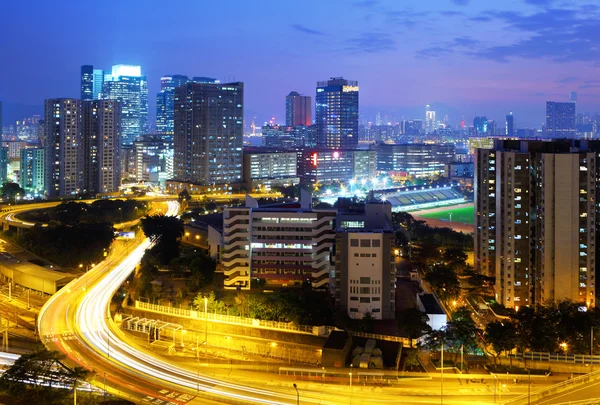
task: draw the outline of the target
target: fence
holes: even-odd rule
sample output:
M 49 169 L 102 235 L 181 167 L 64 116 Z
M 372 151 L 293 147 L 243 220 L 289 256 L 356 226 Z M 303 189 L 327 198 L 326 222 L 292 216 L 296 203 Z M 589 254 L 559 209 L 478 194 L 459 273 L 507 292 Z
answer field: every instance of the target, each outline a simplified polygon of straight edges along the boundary
M 550 387 L 544 388 L 529 394 L 525 394 L 505 402 L 504 405 L 517 405 L 534 403 L 546 397 L 572 389 L 600 379 L 600 370 L 594 372 L 558 383 Z
M 510 356 L 522 360 L 542 361 L 551 362 L 559 362 L 579 364 L 600 364 L 600 355 L 588 355 L 566 354 L 555 353 L 533 352 L 527 352 L 522 355 L 520 354 Z

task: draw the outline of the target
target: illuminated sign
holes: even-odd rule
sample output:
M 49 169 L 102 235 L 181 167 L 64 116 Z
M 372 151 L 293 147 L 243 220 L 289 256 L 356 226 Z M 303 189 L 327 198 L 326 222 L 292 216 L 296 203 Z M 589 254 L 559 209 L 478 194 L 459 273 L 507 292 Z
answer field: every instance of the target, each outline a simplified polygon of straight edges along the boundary
M 359 91 L 359 87 L 357 86 L 343 86 L 342 89 L 343 92 L 352 92 Z
M 341 154 L 337 151 L 334 151 L 332 157 L 335 159 L 339 159 L 340 155 Z
M 311 160 L 313 168 L 318 166 L 318 154 L 317 152 L 313 152 L 311 155 Z

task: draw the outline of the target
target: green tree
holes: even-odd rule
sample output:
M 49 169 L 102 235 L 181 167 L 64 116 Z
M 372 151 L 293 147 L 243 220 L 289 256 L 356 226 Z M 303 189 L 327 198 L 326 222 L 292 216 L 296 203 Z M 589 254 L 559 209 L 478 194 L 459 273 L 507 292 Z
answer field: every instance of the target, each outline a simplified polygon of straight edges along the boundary
M 425 275 L 424 280 L 430 284 L 439 298 L 444 301 L 452 300 L 458 298 L 460 294 L 460 284 L 456 274 L 448 265 L 434 265 Z
M 25 196 L 25 192 L 17 183 L 11 182 L 7 182 L 2 185 L 2 189 L 1 192 L 3 197 L 9 200 L 14 202 L 17 196 L 21 196 L 21 197 Z
M 490 352 L 494 358 L 495 363 L 498 357 L 504 352 L 510 352 L 516 347 L 517 341 L 517 329 L 514 323 L 509 321 L 499 322 L 501 321 L 494 321 L 486 324 L 485 335 L 485 339 L 487 343 L 491 345 L 492 349 Z
M 415 308 L 411 308 L 398 312 L 396 318 L 399 328 L 411 341 L 411 348 L 412 346 L 412 340 L 417 339 L 431 332 L 432 330 L 428 323 L 430 318 L 424 313 Z
M 154 256 L 163 264 L 167 264 L 172 260 L 179 256 L 179 250 L 180 240 L 183 235 L 184 230 L 183 223 L 179 218 L 171 216 L 157 215 L 154 215 L 141 218 L 141 223 L 144 234 L 156 245 L 151 249 Z

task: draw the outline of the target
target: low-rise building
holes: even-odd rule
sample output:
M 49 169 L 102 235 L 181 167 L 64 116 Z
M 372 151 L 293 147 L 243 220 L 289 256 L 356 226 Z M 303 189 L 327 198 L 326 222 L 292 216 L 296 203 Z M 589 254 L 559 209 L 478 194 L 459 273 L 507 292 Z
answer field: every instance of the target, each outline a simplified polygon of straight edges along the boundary
M 244 148 L 243 162 L 244 178 L 247 191 L 260 190 L 269 190 L 276 186 L 288 186 L 297 184 L 299 180 L 297 173 L 297 151 L 282 151 L 274 149 L 264 148 Z
M 375 146 L 377 153 L 377 171 L 389 173 L 402 173 L 407 177 L 413 177 L 417 178 L 430 177 L 444 174 L 446 169 L 446 164 L 455 160 L 455 145 L 451 144 L 380 144 Z

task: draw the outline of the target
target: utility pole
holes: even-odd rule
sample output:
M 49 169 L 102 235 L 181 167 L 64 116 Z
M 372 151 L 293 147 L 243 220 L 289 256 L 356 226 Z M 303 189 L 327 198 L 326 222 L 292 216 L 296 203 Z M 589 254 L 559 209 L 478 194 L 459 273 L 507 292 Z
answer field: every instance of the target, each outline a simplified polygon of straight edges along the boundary
M 441 341 L 441 400 L 441 404 L 443 405 L 443 380 L 444 360 L 444 347 L 443 338 Z
M 299 405 L 300 401 L 299 403 L 299 391 L 298 391 L 296 383 L 294 383 L 293 386 L 296 391 L 297 395 L 297 405 Z
M 207 348 L 207 340 L 208 320 L 208 314 L 207 309 L 208 299 L 205 295 L 204 299 L 204 303 L 205 323 L 205 340 L 204 345 L 205 357 L 208 365 Z
M 531 402 L 530 401 L 531 398 L 530 397 L 531 379 L 530 369 L 528 367 L 528 405 L 530 405 Z
M 594 328 L 592 325 L 591 329 L 591 333 L 590 348 L 590 355 L 593 356 L 593 347 L 594 343 L 593 332 Z

